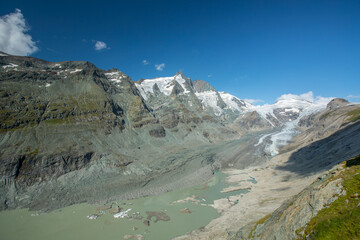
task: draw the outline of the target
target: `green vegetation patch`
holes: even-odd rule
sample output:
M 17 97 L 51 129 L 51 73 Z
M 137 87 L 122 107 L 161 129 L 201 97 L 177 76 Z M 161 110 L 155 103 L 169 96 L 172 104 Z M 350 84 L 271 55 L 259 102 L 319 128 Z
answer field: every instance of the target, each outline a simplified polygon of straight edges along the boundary
M 249 240 L 250 239 L 254 237 L 253 234 L 258 225 L 264 224 L 271 216 L 271 213 L 269 214 L 257 221 L 255 225 L 250 232 L 248 236 Z
M 324 120 L 331 115 L 334 111 L 330 111 L 328 112 L 327 112 L 320 116 L 320 120 Z
M 349 118 L 348 120 L 351 122 L 354 122 L 360 119 L 360 109 L 356 109 L 354 110 L 353 110 L 347 113 L 346 115 L 350 117 Z
M 301 239 L 320 239 L 360 239 L 360 164 L 359 166 L 360 158 L 360 155 L 349 160 L 345 164 L 346 169 L 335 178 L 343 178 L 343 187 L 347 194 L 340 197 L 327 207 L 318 212 L 318 213 L 307 225 L 305 229 L 304 234 Z

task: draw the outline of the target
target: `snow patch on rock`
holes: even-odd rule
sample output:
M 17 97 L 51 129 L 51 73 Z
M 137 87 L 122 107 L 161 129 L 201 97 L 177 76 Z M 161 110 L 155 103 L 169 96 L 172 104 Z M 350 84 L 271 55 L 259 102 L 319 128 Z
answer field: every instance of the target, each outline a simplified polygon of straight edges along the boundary
M 76 70 L 70 71 L 70 74 L 76 73 L 82 71 L 84 69 L 74 69 Z
M 197 92 L 195 93 L 198 98 L 204 107 L 205 108 L 210 108 L 213 110 L 214 114 L 218 116 L 222 114 L 222 109 L 217 105 L 218 99 L 218 94 L 214 91 L 207 91 L 203 92 Z
M 122 78 L 124 78 L 124 75 L 120 72 L 116 71 L 118 72 L 115 72 L 105 73 L 105 75 L 108 79 L 109 80 L 116 83 L 121 83 Z
M 2 66 L 3 69 L 10 68 L 14 68 L 18 67 L 18 65 L 13 63 L 8 64 L 10 65 L 6 65 Z

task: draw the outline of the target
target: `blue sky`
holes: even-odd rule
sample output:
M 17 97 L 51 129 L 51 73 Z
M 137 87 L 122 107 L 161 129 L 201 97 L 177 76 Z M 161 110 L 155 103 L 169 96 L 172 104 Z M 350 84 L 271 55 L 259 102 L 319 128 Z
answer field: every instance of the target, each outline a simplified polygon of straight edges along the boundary
M 30 28 L 28 32 L 38 50 L 30 55 L 50 61 L 87 60 L 104 69 L 117 68 L 127 74 L 134 80 L 174 75 L 179 69 L 192 79 L 201 79 L 207 81 L 220 91 L 226 91 L 244 99 L 259 99 L 272 104 L 280 95 L 289 93 L 298 94 L 313 91 L 315 95 L 327 97 L 344 97 L 355 102 L 360 102 L 360 1 L 309 1 L 305 0 L 263 1 L 186 1 L 105 1 L 19 1 L 13 0 L 0 2 L 0 17 L 14 12 L 19 8 Z M 99 41 L 97 45 L 102 50 L 96 50 L 95 45 Z M 142 60 L 148 61 L 146 66 Z

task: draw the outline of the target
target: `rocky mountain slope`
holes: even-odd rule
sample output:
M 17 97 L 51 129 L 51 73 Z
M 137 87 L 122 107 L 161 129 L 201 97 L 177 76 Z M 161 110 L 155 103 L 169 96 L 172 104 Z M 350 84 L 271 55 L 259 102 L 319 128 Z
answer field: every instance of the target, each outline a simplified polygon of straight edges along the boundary
M 360 228 L 358 224 L 360 216 L 359 210 L 360 198 L 359 189 L 360 191 L 360 154 L 358 156 L 343 163 L 338 165 L 320 177 L 313 183 L 298 194 L 285 202 L 273 213 L 259 220 L 256 224 L 252 224 L 241 229 L 232 239 L 320 239 L 356 239 L 360 237 L 359 232 Z
M 231 239 L 312 239 L 319 234 L 323 236 L 340 237 L 356 238 L 359 227 L 352 224 L 358 218 L 356 210 L 359 203 L 356 196 L 360 186 L 357 176 L 359 160 L 360 147 L 360 106 L 352 104 L 343 99 L 333 99 L 323 111 L 301 118 L 297 129 L 302 132 L 292 139 L 292 143 L 282 148 L 280 154 L 292 153 L 285 163 L 276 167 L 279 171 L 291 172 L 302 178 L 314 176 L 325 171 L 315 182 L 296 195 L 285 201 L 277 210 L 254 223 L 249 224 L 241 228 Z M 329 217 L 336 223 L 340 219 L 342 226 L 330 226 Z M 333 229 L 333 227 L 341 229 L 341 233 Z M 343 210 L 339 210 L 339 206 L 344 206 Z M 345 163 L 340 162 L 350 159 Z
M 174 76 L 151 79 L 143 79 L 136 82 L 135 84 L 141 94 L 149 106 L 156 110 L 169 104 L 175 99 L 182 99 L 182 103 L 188 107 L 192 107 L 198 110 L 201 110 L 241 134 L 271 129 L 281 128 L 286 125 L 296 126 L 299 119 L 303 117 L 325 109 L 327 104 L 333 98 L 314 98 L 313 93 L 309 92 L 301 95 L 286 94 L 278 98 L 276 103 L 270 105 L 268 104 L 257 106 L 251 104 L 228 93 L 218 91 L 208 83 L 202 80 L 196 80 L 192 81 L 181 72 L 177 72 Z
M 221 135 L 226 133 L 228 135 L 228 139 L 235 138 L 237 134 L 229 129 L 224 127 L 214 116 L 202 110 L 202 105 L 196 96 L 190 79 L 184 76 L 182 72 L 178 72 L 172 77 L 168 77 L 152 79 L 145 79 L 135 82 L 135 84 L 146 104 L 159 121 L 161 125 L 173 132 L 178 132 L 186 128 L 186 132 L 182 135 L 192 134 L 192 131 L 198 132 L 197 125 L 201 125 L 204 121 L 213 126 L 214 128 L 208 132 L 205 128 L 200 134 L 211 142 L 218 139 L 224 140 Z M 218 131 L 213 131 L 213 129 L 218 129 Z
M 192 81 L 181 72 L 177 72 L 173 77 L 165 77 L 153 79 L 143 79 L 136 82 L 135 84 L 141 94 L 145 100 L 155 111 L 165 106 L 174 104 L 174 100 L 180 101 L 185 106 L 188 108 L 192 108 L 198 112 L 203 112 L 225 123 L 233 121 L 238 116 L 244 112 L 252 105 L 236 97 L 224 92 L 219 92 L 209 84 L 201 80 Z
M 217 201 L 215 205 L 222 211 L 222 216 L 212 221 L 205 227 L 194 231 L 177 239 L 287 239 L 298 239 L 300 233 L 306 237 L 311 231 L 311 225 L 304 227 L 313 216 L 322 208 L 336 199 L 332 193 L 339 194 L 345 192 L 337 184 L 340 180 L 331 183 L 327 182 L 328 178 L 332 180 L 333 172 L 337 172 L 338 164 L 348 159 L 358 156 L 360 152 L 360 104 L 351 104 L 342 99 L 335 99 L 328 103 L 325 109 L 302 118 L 298 121 L 295 130 L 299 132 L 288 144 L 280 148 L 278 153 L 267 160 L 250 168 L 236 169 L 228 167 L 229 176 L 228 181 L 233 184 L 240 182 L 246 175 L 257 180 L 256 184 L 245 184 L 251 190 L 247 194 Z M 251 157 L 259 151 L 263 154 L 267 152 L 267 145 L 272 145 L 271 136 L 278 133 L 275 131 L 258 136 L 254 144 L 254 152 L 249 151 L 250 147 L 244 152 L 247 157 Z M 306 188 L 319 177 L 324 180 L 315 182 L 310 188 Z M 350 223 L 356 221 L 350 214 L 349 219 Z M 334 218 L 341 220 L 341 216 L 334 214 Z M 349 187 L 358 187 L 356 182 Z M 355 176 L 350 173 L 350 180 Z M 263 145 L 263 153 L 260 149 Z M 358 193 L 353 191 L 352 195 Z M 299 195 L 304 197 L 298 199 Z M 236 200 L 240 200 L 235 205 Z
M 292 155 L 287 168 L 292 170 L 299 169 L 297 172 L 303 174 L 314 172 L 327 166 L 329 168 L 333 165 L 352 157 L 358 153 L 358 148 L 356 144 L 360 138 L 358 128 L 360 116 L 360 106 L 357 104 L 351 104 L 343 99 L 333 99 L 324 110 L 299 119 L 297 131 L 301 132 L 292 139 L 292 143 L 286 146 L 282 150 L 283 152 L 290 151 L 294 149 L 300 149 Z M 323 158 L 324 154 L 327 158 Z
M 0 56 L 0 93 L 1 97 L 0 108 L 1 114 L 0 139 L 1 209 L 14 207 L 49 208 L 57 207 L 83 201 L 100 200 L 113 196 L 132 197 L 151 194 L 157 191 L 165 191 L 174 187 L 161 188 L 161 184 L 150 184 L 151 181 L 160 177 L 169 178 L 173 174 L 178 174 L 180 179 L 190 175 L 196 170 L 203 171 L 205 176 L 211 176 L 214 159 L 212 154 L 197 155 L 193 158 L 186 148 L 210 144 L 214 142 L 238 138 L 238 134 L 226 127 L 211 116 L 202 111 L 199 104 L 194 97 L 192 106 L 186 103 L 187 99 L 175 90 L 166 103 L 162 105 L 160 100 L 152 100 L 143 97 L 132 80 L 126 74 L 114 69 L 106 71 L 99 69 L 89 62 L 65 62 L 53 63 L 30 57 Z M 150 190 L 138 192 L 130 192 L 135 189 L 141 189 L 146 185 Z M 187 164 L 194 166 L 185 170 L 180 167 Z M 53 199 L 50 203 L 47 199 Z
M 111 199 L 132 198 L 150 195 L 193 184 L 194 181 L 204 181 L 210 177 L 215 169 L 231 164 L 242 168 L 268 160 L 261 150 L 271 141 L 276 145 L 275 139 L 264 139 L 255 144 L 250 136 L 246 145 L 239 145 L 240 135 L 257 130 L 266 130 L 270 132 L 286 127 L 292 127 L 303 117 L 322 109 L 323 103 L 301 99 L 297 99 L 292 96 L 281 99 L 274 105 L 254 106 L 230 94 L 218 91 L 207 83 L 200 80 L 192 81 L 180 72 L 171 77 L 141 80 L 134 82 L 125 74 L 115 69 L 103 70 L 88 62 L 62 62 L 54 63 L 30 57 L 21 57 L 2 54 L 0 58 L 0 169 L 1 180 L 0 187 L 0 209 L 20 207 L 28 207 L 34 209 L 51 209 L 85 201 L 103 201 Z M 311 119 L 303 119 L 304 125 L 315 126 Z M 252 158 L 240 153 L 245 151 L 254 152 Z
M 301 118 L 298 124 L 298 129 L 301 133 L 292 139 L 292 143 L 282 148 L 280 153 L 293 152 L 285 164 L 276 168 L 280 170 L 294 173 L 302 177 L 309 177 L 330 169 L 315 182 L 295 196 L 287 200 L 274 212 L 261 219 L 254 225 L 253 223 L 241 228 L 232 239 L 312 239 L 317 234 L 314 221 L 319 218 L 325 221 L 321 216 L 330 209 L 337 206 L 339 201 L 348 203 L 357 199 L 353 199 L 360 186 L 356 175 L 360 168 L 351 166 L 359 165 L 360 141 L 360 106 L 352 104 L 343 99 L 333 99 L 324 110 Z M 355 209 L 349 210 L 348 215 L 344 217 L 339 212 L 335 212 L 329 217 L 343 221 L 353 221 L 357 216 L 350 216 L 356 213 Z M 356 237 L 350 233 L 354 231 L 342 226 L 340 231 L 350 231 L 348 238 Z M 341 162 L 354 157 L 345 164 Z M 358 229 L 357 225 L 350 228 Z M 329 227 L 326 231 L 332 231 Z M 344 233 L 337 236 L 345 236 Z M 349 163 L 352 168 L 348 169 Z
M 226 121 L 231 122 L 237 117 L 245 112 L 247 112 L 249 108 L 253 107 L 251 104 L 232 95 L 228 93 L 224 92 L 219 92 L 213 87 L 209 84 L 204 81 L 200 80 L 195 80 L 193 83 L 196 96 L 198 97 L 202 104 L 204 110 L 209 112 L 221 118 L 222 121 Z

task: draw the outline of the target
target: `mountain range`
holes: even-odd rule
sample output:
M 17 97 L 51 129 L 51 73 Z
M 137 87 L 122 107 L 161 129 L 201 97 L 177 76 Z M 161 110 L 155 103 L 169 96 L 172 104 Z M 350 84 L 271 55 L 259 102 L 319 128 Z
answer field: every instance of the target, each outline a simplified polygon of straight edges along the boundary
M 228 93 L 219 91 L 203 80 L 192 80 L 179 71 L 174 76 L 134 81 L 124 73 L 116 69 L 103 70 L 86 61 L 48 62 L 37 58 L 14 56 L 0 52 L 0 173 L 1 177 L 0 194 L 0 210 L 26 207 L 35 210 L 51 210 L 85 201 L 91 203 L 148 196 L 207 181 L 216 170 L 231 167 L 242 169 L 268 162 L 273 157 L 286 152 L 293 152 L 293 157 L 303 164 L 297 171 L 309 170 L 308 157 L 315 153 L 325 155 L 313 166 L 316 170 L 343 160 L 340 156 L 353 157 L 360 152 L 358 145 L 359 106 L 343 99 L 331 98 L 314 98 L 312 92 L 301 95 L 286 94 L 279 97 L 274 104 L 257 106 Z M 317 141 L 331 145 L 331 152 L 323 148 Z M 332 135 L 338 132 L 347 141 Z M 295 166 L 287 166 L 294 172 Z M 306 148 L 312 144 L 312 149 Z

